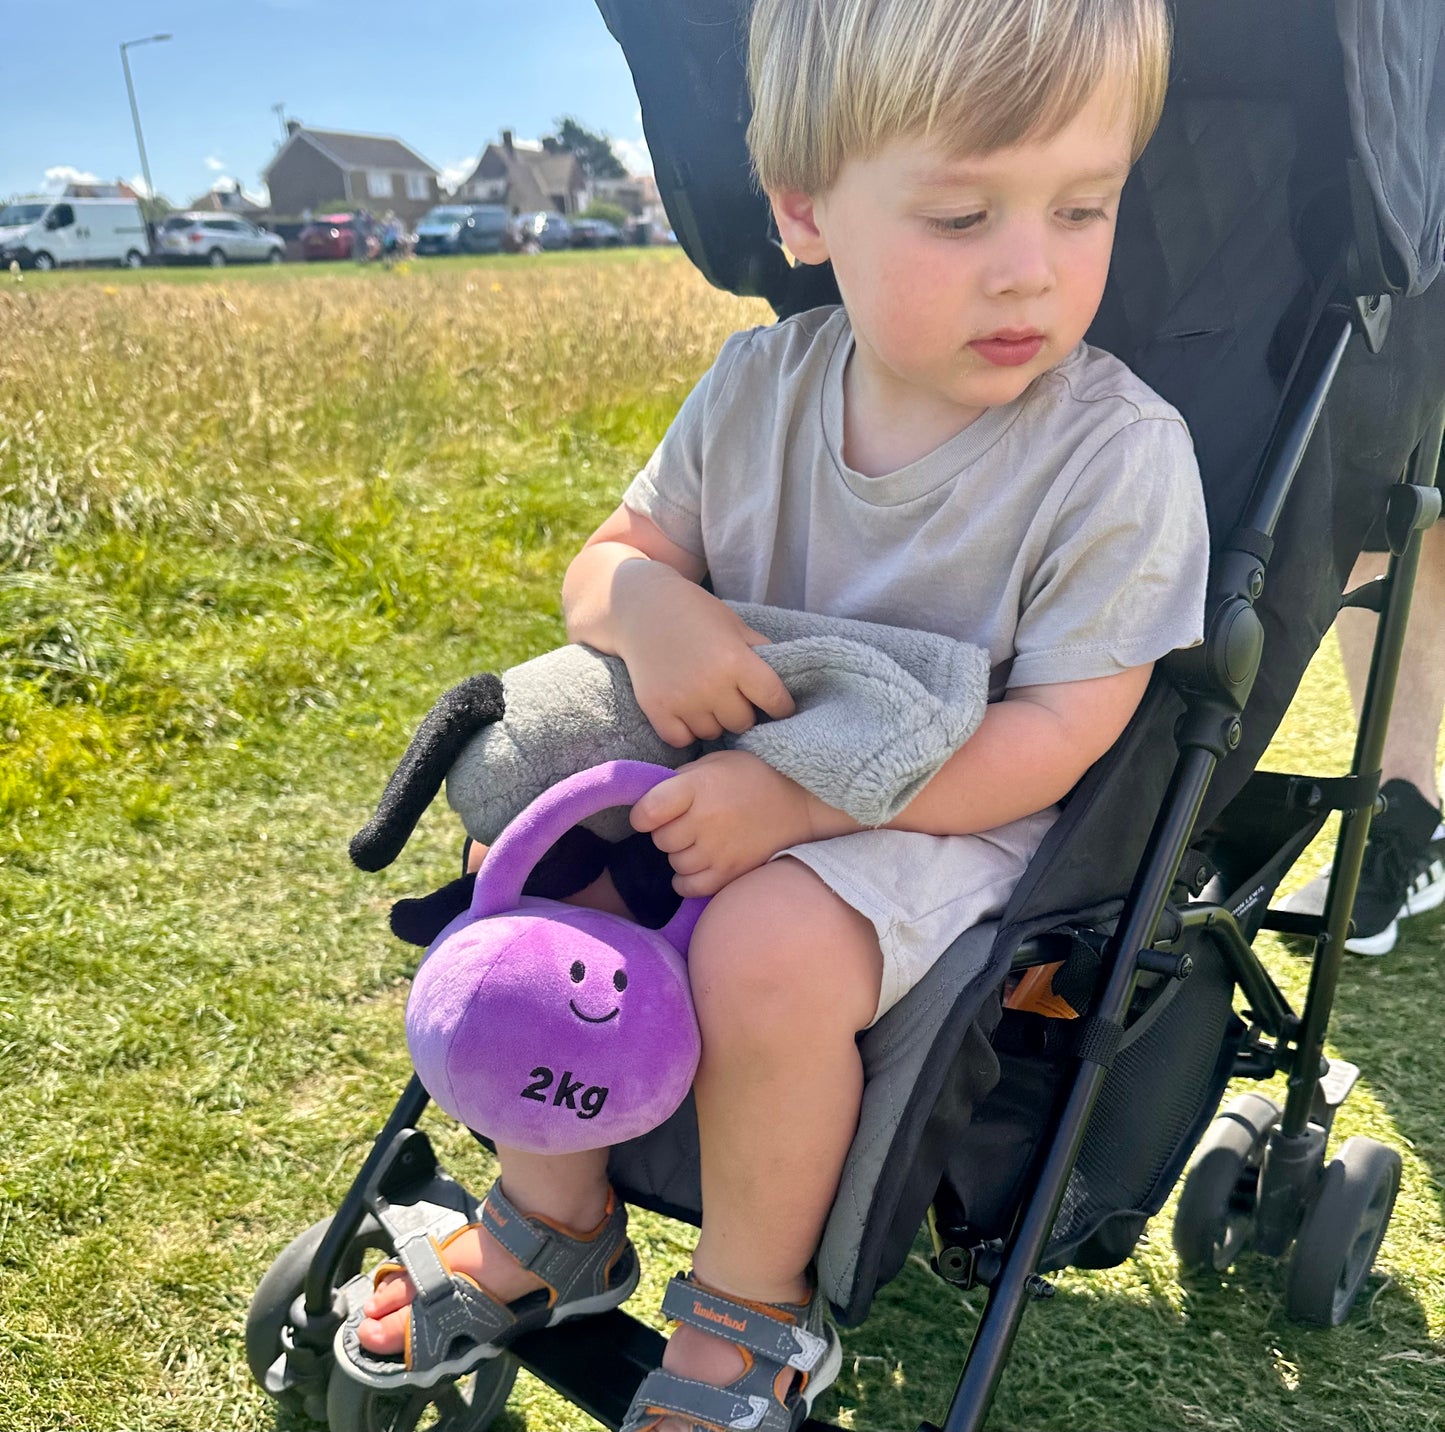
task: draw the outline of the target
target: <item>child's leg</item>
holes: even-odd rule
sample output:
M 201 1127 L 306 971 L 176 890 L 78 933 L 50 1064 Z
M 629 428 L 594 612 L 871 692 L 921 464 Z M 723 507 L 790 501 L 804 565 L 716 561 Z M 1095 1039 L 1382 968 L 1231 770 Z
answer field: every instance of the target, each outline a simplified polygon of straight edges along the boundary
M 879 996 L 882 962 L 874 928 L 800 863 L 782 859 L 747 874 L 713 898 L 693 937 L 688 963 L 704 1047 L 695 1087 L 701 1143 L 704 1226 L 694 1262 L 698 1277 L 723 1292 L 760 1302 L 799 1301 L 807 1292 L 806 1269 L 815 1252 L 857 1122 L 863 1076 L 854 1037 L 873 1017 Z M 521 1208 L 582 1232 L 597 1225 L 605 1208 L 607 1151 L 544 1157 L 499 1148 L 505 1192 Z M 446 1261 L 507 1302 L 541 1285 L 481 1232 L 448 1246 Z M 737 1376 L 743 1365 L 735 1346 L 684 1326 L 669 1341 L 664 1364 L 672 1371 L 722 1385 Z M 389 1279 L 373 1294 L 360 1335 L 367 1350 L 384 1355 L 401 1349 L 411 1292 L 407 1279 Z
M 713 898 L 694 935 L 688 963 L 704 1048 L 695 1086 L 701 1144 L 704 1221 L 694 1263 L 696 1276 L 719 1291 L 754 1301 L 797 1302 L 808 1296 L 806 1269 L 814 1256 L 857 1125 L 863 1081 L 855 1036 L 875 1016 L 883 963 L 873 924 L 831 892 L 806 865 L 784 858 L 745 875 Z M 720 1384 L 739 1376 L 743 1361 L 733 1345 L 684 1326 L 670 1340 L 664 1362 L 670 1371 Z
M 606 1172 L 608 1150 L 602 1149 L 571 1155 L 540 1155 L 498 1146 L 497 1151 L 504 1194 L 527 1215 L 541 1215 L 574 1232 L 589 1232 L 601 1222 L 606 1210 L 608 1187 Z M 476 1227 L 446 1246 L 446 1261 L 451 1270 L 466 1273 L 498 1299 L 506 1303 L 544 1286 L 542 1280 L 526 1270 L 486 1231 Z M 368 1301 L 358 1335 L 364 1349 L 383 1356 L 402 1351 L 412 1292 L 408 1279 L 399 1275 L 385 1279 Z M 627 914 L 606 873 L 570 899 L 574 903 Z M 488 847 L 474 842 L 468 853 L 467 870 L 478 870 Z

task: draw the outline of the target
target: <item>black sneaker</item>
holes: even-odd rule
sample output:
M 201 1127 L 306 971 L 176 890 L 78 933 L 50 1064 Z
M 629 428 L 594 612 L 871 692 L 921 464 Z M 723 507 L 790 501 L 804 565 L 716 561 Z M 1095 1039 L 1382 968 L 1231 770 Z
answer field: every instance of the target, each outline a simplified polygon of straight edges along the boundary
M 1440 809 L 1432 805 L 1411 782 L 1395 778 L 1381 788 L 1387 802 L 1386 811 L 1372 822 L 1353 912 L 1355 933 L 1345 944 L 1351 952 L 1377 956 L 1391 952 L 1397 942 L 1399 920 L 1436 909 L 1445 901 L 1445 832 Z

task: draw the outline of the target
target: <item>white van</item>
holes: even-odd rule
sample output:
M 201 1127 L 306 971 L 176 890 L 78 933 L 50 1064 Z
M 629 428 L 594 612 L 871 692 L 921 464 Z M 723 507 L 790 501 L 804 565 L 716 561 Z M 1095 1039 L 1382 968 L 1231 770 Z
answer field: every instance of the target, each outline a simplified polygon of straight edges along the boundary
M 137 200 L 131 199 L 66 198 L 22 200 L 0 207 L 0 267 L 17 260 L 24 267 L 48 270 L 64 264 L 107 263 L 139 268 L 150 249 L 147 231 Z

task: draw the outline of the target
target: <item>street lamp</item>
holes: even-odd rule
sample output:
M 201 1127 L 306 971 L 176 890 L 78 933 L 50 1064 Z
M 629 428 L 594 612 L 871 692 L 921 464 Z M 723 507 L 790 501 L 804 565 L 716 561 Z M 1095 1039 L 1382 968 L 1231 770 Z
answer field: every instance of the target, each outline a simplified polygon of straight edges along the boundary
M 136 98 L 126 52 L 128 48 L 151 43 L 169 41 L 172 37 L 168 32 L 123 43 L 119 46 L 121 55 L 146 191 L 146 199 L 154 200 L 155 193 L 150 174 L 141 128 Z M 148 235 L 150 226 L 146 224 Z

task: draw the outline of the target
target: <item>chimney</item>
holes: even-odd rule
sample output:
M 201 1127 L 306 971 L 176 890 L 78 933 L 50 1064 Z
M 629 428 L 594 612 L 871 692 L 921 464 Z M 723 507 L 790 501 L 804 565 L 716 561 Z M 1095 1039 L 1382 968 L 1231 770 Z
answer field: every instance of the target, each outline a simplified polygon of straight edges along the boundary
M 512 155 L 514 148 L 513 131 L 509 129 L 502 129 L 502 144 L 504 149 L 508 155 Z
M 293 118 L 286 120 L 286 127 L 288 136 L 294 136 L 302 127 L 302 122 Z

